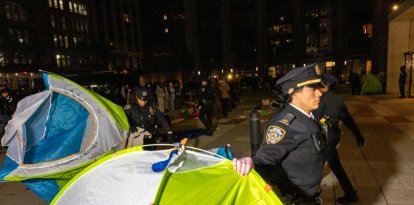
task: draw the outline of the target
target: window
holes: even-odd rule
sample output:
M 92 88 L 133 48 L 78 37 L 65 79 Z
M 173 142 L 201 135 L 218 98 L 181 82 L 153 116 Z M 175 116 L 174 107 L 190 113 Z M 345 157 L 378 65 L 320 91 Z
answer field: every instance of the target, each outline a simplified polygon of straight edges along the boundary
M 58 0 L 54 0 L 54 7 L 57 8 L 58 8 Z
M 81 31 L 84 32 L 84 21 L 83 20 L 79 20 L 80 28 Z
M 64 31 L 66 28 L 66 18 L 62 16 L 61 18 L 62 28 Z
M 168 18 L 168 17 L 165 13 L 163 16 L 163 20 L 167 20 Z
M 123 14 L 123 21 L 127 23 L 129 22 L 129 18 L 128 14 Z
M 6 3 L 5 7 L 6 17 L 7 19 L 11 19 L 12 18 L 10 5 L 7 5 Z
M 85 32 L 88 33 L 89 32 L 88 27 L 88 22 L 85 22 L 85 26 L 84 24 L 85 28 Z
M 67 37 L 65 34 L 64 39 L 65 48 L 68 48 L 69 43 L 68 42 L 68 35 Z
M 53 7 L 53 0 L 49 0 L 48 3 L 49 1 L 49 7 Z
M 59 35 L 59 44 L 62 48 L 64 45 L 63 39 L 62 35 Z
M 77 4 L 75 3 L 73 3 L 73 12 L 76 13 L 77 13 L 78 8 L 77 10 Z
M 77 37 L 73 37 L 73 41 L 74 45 L 77 45 L 78 39 L 77 41 Z
M 53 39 L 55 47 L 57 47 L 58 43 L 57 45 L 58 40 L 57 35 L 54 35 L 54 39 Z
M 12 6 L 12 10 L 13 20 L 18 21 L 19 19 L 19 8 L 16 6 Z
M 59 6 L 61 10 L 64 10 L 63 0 L 59 0 Z
M 56 54 L 56 59 L 57 67 L 61 67 L 61 58 L 60 54 Z
M 51 21 L 51 25 L 54 29 L 56 25 L 55 24 L 55 19 L 53 13 L 52 15 L 50 15 Z
M 72 12 L 73 12 L 72 4 L 73 3 L 69 1 L 69 11 Z

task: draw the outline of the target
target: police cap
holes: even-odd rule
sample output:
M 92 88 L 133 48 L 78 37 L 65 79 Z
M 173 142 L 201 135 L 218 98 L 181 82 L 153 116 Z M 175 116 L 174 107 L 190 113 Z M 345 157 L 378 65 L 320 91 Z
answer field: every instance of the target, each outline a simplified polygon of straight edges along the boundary
M 317 84 L 321 82 L 320 72 L 318 66 L 315 64 L 313 64 L 308 66 L 296 68 L 290 71 L 277 81 L 276 84 L 277 85 L 281 86 L 283 92 L 286 93 L 290 88 L 294 88 L 301 87 L 307 85 Z
M 326 85 L 331 85 L 336 84 L 339 80 L 334 76 L 330 74 L 324 73 L 323 72 L 321 79 L 322 77 L 322 82 Z
M 142 87 L 135 87 L 134 89 L 136 96 L 142 100 L 146 101 L 149 100 L 152 95 L 151 89 L 150 91 L 148 88 Z

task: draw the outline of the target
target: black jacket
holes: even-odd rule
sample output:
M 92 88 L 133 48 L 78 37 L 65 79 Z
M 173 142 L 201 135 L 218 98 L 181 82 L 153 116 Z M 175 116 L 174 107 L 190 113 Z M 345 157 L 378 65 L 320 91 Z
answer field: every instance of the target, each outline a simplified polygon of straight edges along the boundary
M 159 109 L 153 106 L 149 103 L 148 103 L 143 107 L 138 106 L 140 105 L 135 104 L 134 103 L 130 109 L 126 109 L 125 112 L 128 118 L 130 124 L 131 130 L 131 131 L 135 131 L 136 127 L 140 127 L 152 133 L 155 133 L 157 124 L 161 124 L 161 125 L 165 132 L 166 133 L 171 130 L 170 129 L 169 124 Z
M 207 85 L 203 86 L 200 87 L 199 94 L 199 100 L 198 104 L 202 106 L 208 104 L 214 104 L 215 102 L 215 97 L 214 92 L 212 88 L 208 83 Z
M 264 131 L 264 139 L 256 154 L 253 158 L 255 165 L 270 165 L 271 169 L 270 182 L 278 186 L 282 194 L 288 194 L 297 197 L 302 197 L 305 199 L 311 199 L 317 194 L 322 177 L 324 162 L 324 149 L 317 151 L 311 136 L 318 136 L 318 140 L 320 141 L 321 130 L 318 124 L 313 120 L 289 104 L 284 109 L 284 110 L 272 118 L 268 123 Z
M 317 110 L 313 111 L 315 118 L 319 120 L 324 115 L 329 115 L 329 123 L 331 126 L 328 132 L 328 144 L 335 146 L 339 143 L 341 133 L 339 127 L 339 121 L 341 121 L 351 130 L 355 137 L 361 136 L 360 130 L 349 113 L 345 104 L 341 96 L 337 95 L 332 91 L 328 91 L 323 94 L 320 100 L 320 104 Z

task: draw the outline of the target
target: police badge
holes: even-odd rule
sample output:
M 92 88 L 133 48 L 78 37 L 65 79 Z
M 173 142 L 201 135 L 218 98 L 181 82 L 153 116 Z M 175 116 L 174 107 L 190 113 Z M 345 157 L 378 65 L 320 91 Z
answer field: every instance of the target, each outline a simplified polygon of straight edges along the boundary
M 267 130 L 266 137 L 266 143 L 269 144 L 276 144 L 280 141 L 282 140 L 286 133 L 286 131 L 282 128 L 278 126 L 269 126 Z

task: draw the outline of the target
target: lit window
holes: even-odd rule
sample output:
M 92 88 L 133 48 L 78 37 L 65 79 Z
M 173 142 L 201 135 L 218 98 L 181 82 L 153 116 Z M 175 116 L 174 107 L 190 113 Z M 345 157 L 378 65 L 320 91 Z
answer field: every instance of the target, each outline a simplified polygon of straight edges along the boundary
M 53 7 L 53 0 L 49 0 L 48 3 L 49 1 L 49 7 Z
M 72 12 L 72 2 L 69 1 L 69 11 Z
M 64 40 L 65 48 L 68 48 L 69 43 L 68 42 L 68 36 L 64 36 Z
M 66 60 L 65 55 L 61 55 L 61 59 L 62 67 L 65 67 L 66 65 Z
M 78 42 L 76 37 L 73 37 L 73 41 L 74 45 L 77 45 L 77 41 Z
M 64 0 L 59 0 L 59 5 L 61 10 L 64 10 L 63 1 Z
M 58 54 L 56 54 L 56 59 L 57 67 L 61 67 L 61 61 L 60 60 L 61 56 Z
M 164 31 L 164 33 L 168 33 L 169 32 L 168 28 L 165 28 Z
M 127 23 L 129 22 L 129 18 L 128 14 L 123 14 L 123 18 L 124 22 L 128 22 Z
M 55 47 L 57 47 L 57 45 L 58 39 L 56 35 L 54 35 L 54 39 L 53 39 Z
M 77 8 L 78 8 L 76 3 L 73 3 L 73 12 L 76 13 L 77 13 Z
M 58 8 L 58 0 L 54 0 L 54 7 L 57 8 Z
M 163 16 L 163 20 L 167 20 L 168 18 L 168 17 L 165 13 Z
M 51 21 L 51 25 L 54 29 L 55 25 L 55 22 L 54 15 L 50 15 Z

